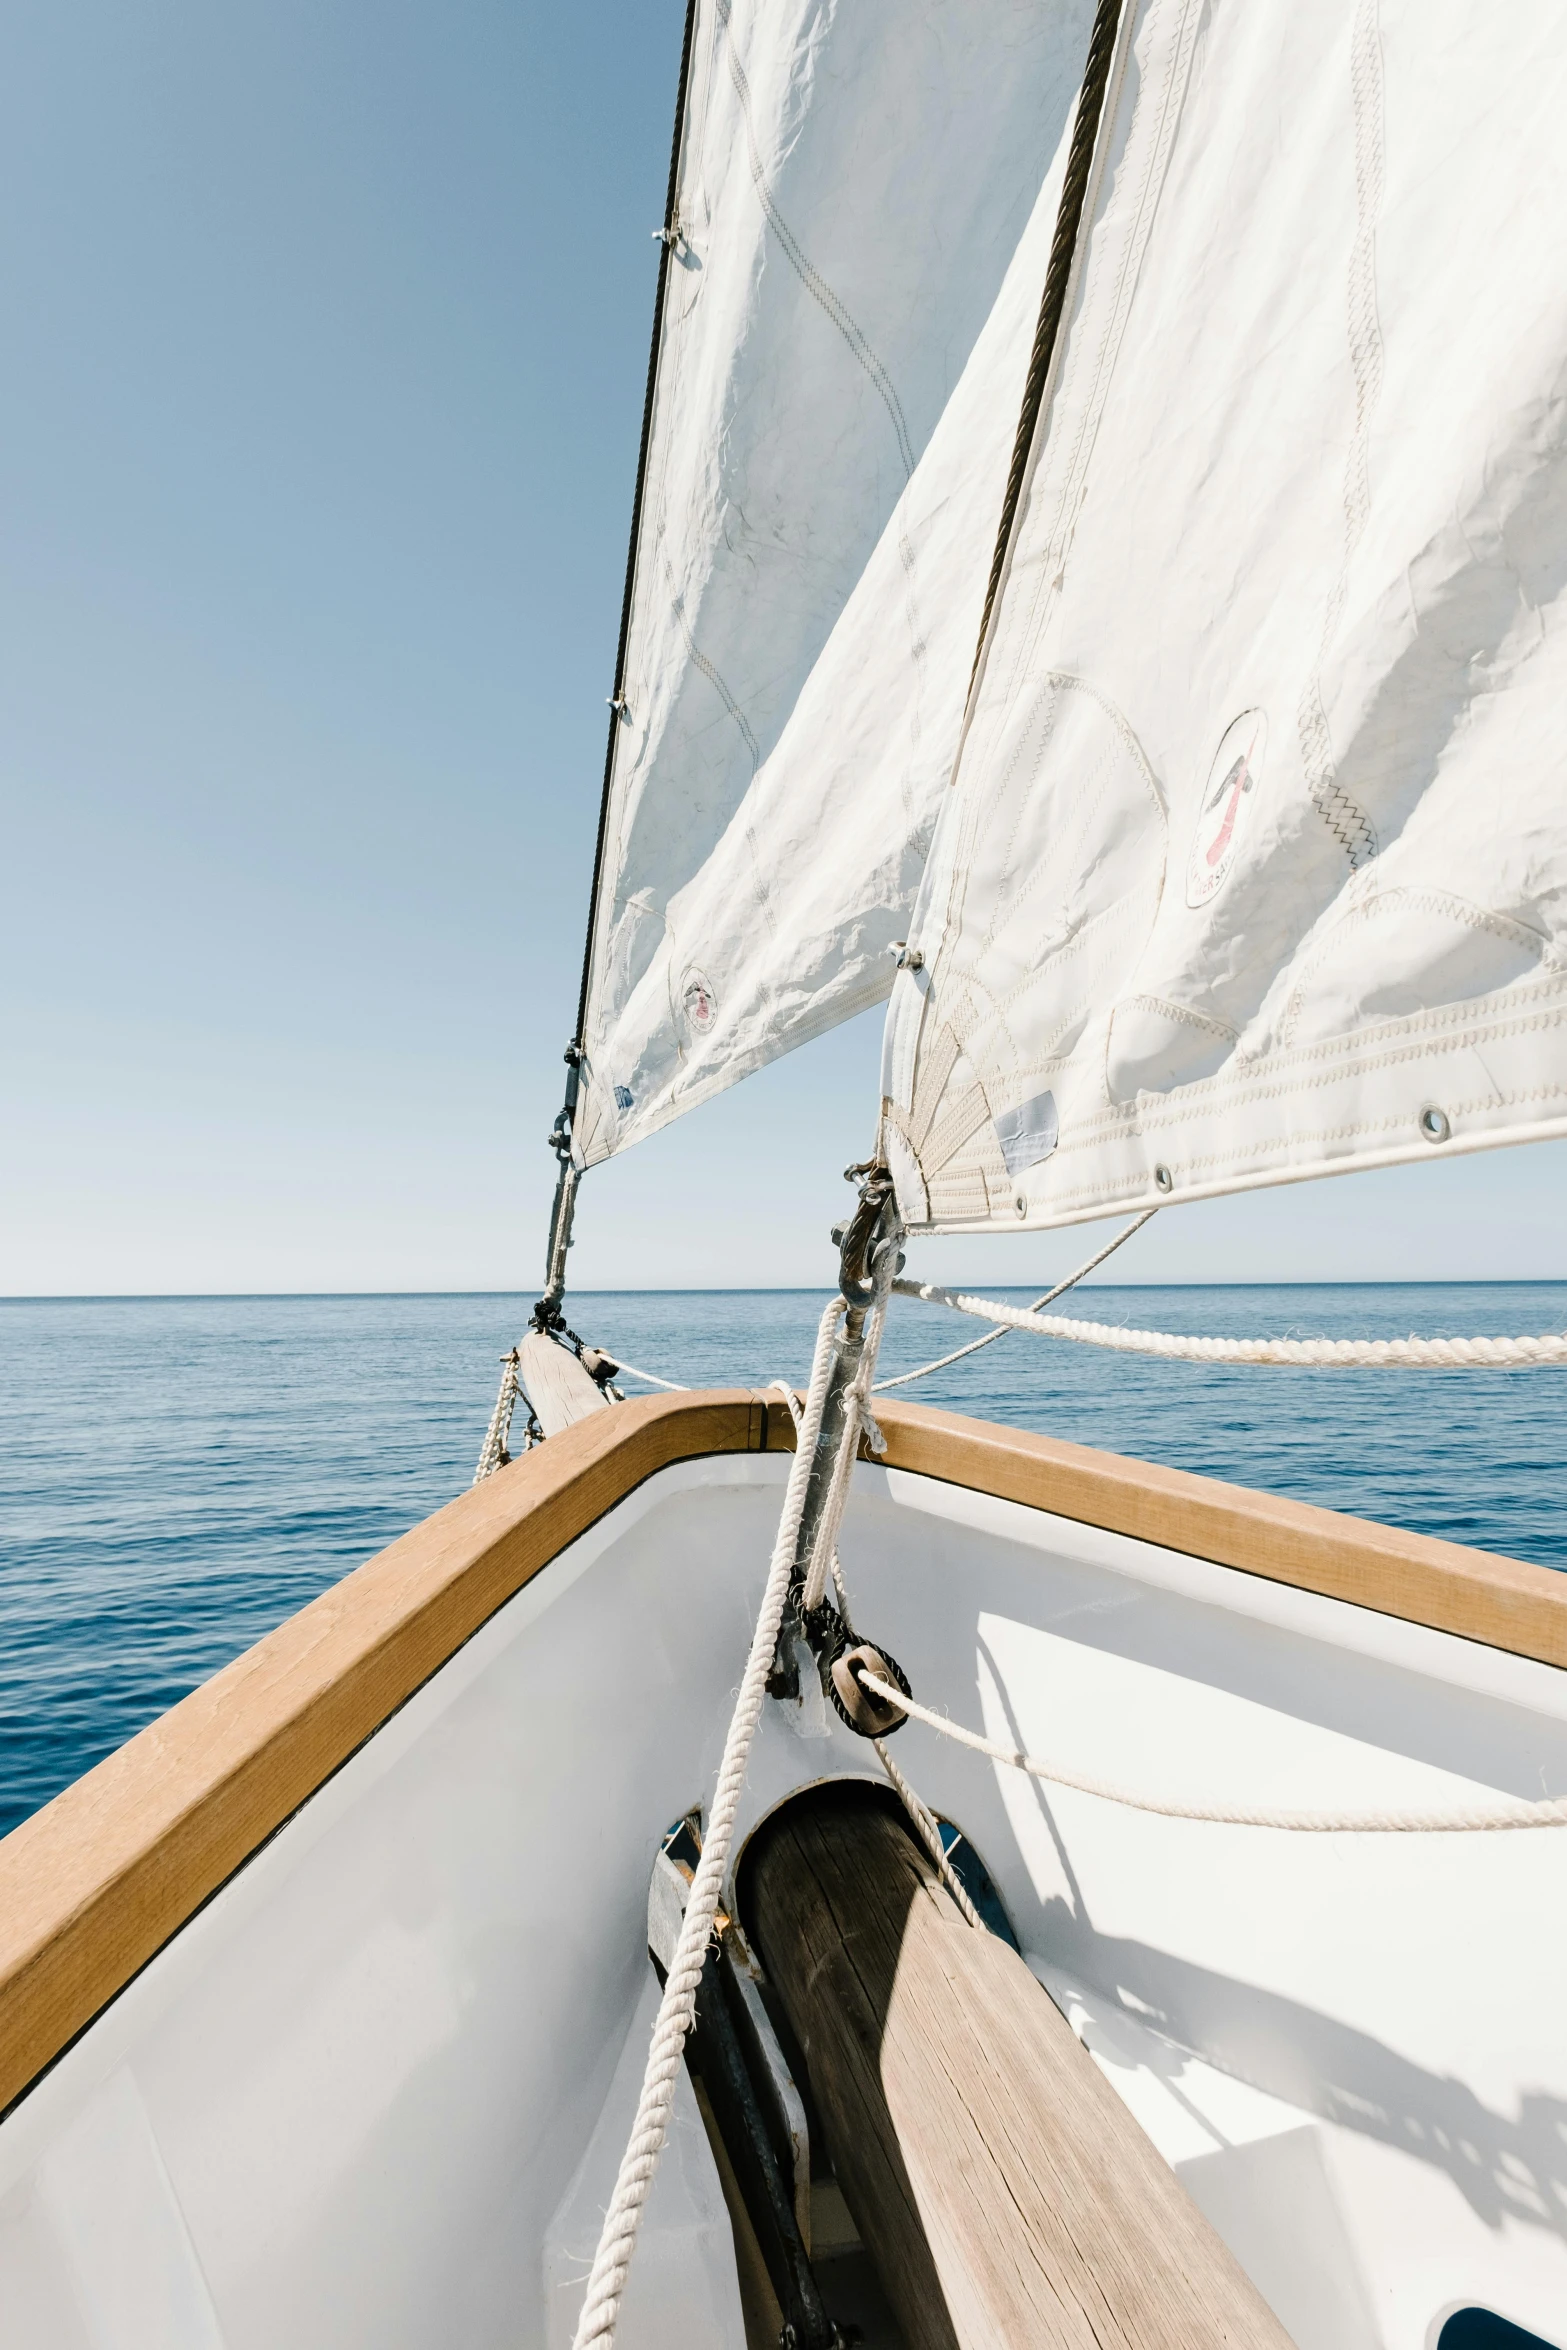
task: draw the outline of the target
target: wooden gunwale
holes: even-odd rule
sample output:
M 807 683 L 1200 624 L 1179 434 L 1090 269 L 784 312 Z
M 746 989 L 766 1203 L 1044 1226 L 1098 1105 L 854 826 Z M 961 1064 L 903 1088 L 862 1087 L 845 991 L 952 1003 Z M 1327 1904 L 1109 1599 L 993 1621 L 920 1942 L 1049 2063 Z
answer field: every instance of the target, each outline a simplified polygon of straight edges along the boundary
M 233 1873 L 531 1577 L 653 1474 L 680 1461 L 733 1452 L 793 1449 L 794 1426 L 784 1405 L 740 1390 L 645 1398 L 589 1417 L 446 1506 L 293 1617 L 0 1841 L 0 2113 L 16 2100 Z M 1532 1565 L 925 1407 L 892 1404 L 881 1412 L 891 1467 L 1063 1516 L 1556 1665 L 1567 1665 L 1567 1577 Z

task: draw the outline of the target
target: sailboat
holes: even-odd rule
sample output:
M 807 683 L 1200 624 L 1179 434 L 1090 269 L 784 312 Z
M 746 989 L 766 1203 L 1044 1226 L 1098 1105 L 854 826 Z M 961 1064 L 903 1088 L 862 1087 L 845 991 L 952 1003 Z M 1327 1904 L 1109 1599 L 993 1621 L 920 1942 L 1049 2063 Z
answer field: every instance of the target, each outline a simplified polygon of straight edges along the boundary
M 270 1635 L 0 1843 L 0 2342 L 9 2350 L 424 2350 L 438 2342 L 698 2350 L 1295 2344 L 1299 2350 L 1510 2350 L 1567 2343 L 1567 1582 L 1545 1569 L 878 1393 L 880 1329 L 930 1296 L 1050 1340 L 1333 1366 L 1560 1364 L 1567 1339 L 1186 1341 L 934 1291 L 907 1262 L 922 1235 L 1050 1229 L 1175 1212 L 1187 1201 L 1567 1133 L 1566 404 L 1567 32 L 1540 0 L 1491 16 L 1448 0 L 921 0 L 897 10 L 800 0 L 689 0 L 581 999 L 570 1045 L 545 1293 L 511 1362 L 473 1487 Z M 851 1014 L 888 1002 L 883 1071 L 806 1386 L 650 1394 L 566 1318 L 577 1188 L 591 1168 Z

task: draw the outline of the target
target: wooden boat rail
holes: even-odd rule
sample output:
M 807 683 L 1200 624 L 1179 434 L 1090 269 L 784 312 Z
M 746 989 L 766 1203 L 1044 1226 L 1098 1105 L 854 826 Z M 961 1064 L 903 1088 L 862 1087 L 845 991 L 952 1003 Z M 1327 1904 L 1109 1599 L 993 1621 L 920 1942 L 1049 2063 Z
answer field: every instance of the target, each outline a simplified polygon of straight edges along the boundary
M 319 1787 L 545 1565 L 651 1476 L 678 1462 L 721 1454 L 794 1449 L 794 1424 L 781 1401 L 736 1389 L 645 1398 L 590 1416 L 447 1505 L 283 1624 L 0 1841 L 0 2113 L 16 2100 L 169 1940 Z M 918 1405 L 888 1405 L 880 1411 L 889 1465 L 1409 1620 L 1559 1667 L 1567 1666 L 1567 1578 L 1549 1569 Z

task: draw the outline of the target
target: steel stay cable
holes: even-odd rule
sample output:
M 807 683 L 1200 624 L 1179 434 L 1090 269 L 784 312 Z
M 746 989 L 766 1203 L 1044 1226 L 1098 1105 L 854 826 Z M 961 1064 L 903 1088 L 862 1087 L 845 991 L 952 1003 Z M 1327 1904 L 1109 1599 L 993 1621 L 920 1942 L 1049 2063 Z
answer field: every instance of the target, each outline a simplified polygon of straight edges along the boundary
M 1033 1301 L 1029 1311 L 1036 1312 L 1073 1288 L 1113 1254 L 1159 1211 L 1156 1207 L 1144 1210 L 1097 1252 L 1051 1289 Z M 962 1360 L 1007 1334 L 1014 1325 L 1004 1321 L 975 1340 L 914 1370 L 877 1382 L 871 1392 L 879 1394 L 913 1382 Z M 894 1287 L 902 1290 L 902 1284 L 895 1283 Z

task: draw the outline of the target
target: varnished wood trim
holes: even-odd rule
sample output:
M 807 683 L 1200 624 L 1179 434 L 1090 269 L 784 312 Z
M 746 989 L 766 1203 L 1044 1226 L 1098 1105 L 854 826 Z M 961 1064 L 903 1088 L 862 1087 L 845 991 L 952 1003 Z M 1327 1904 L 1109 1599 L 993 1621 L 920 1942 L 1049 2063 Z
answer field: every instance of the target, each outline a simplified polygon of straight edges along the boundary
M 746 1392 L 724 1391 L 641 1400 L 589 1416 L 432 1516 L 289 1620 L 0 1841 L 0 2112 L 21 2092 L 223 1882 L 433 1673 L 542 1567 L 649 1476 L 679 1460 L 758 1448 L 764 1437 L 764 1405 Z
M 1033 1507 L 1560 1667 L 1567 1666 L 1567 1573 L 1212 1480 L 922 1406 L 892 1403 L 878 1408 L 890 1466 Z M 775 1449 L 793 1446 L 793 1423 L 782 1403 L 768 1406 L 768 1443 Z

